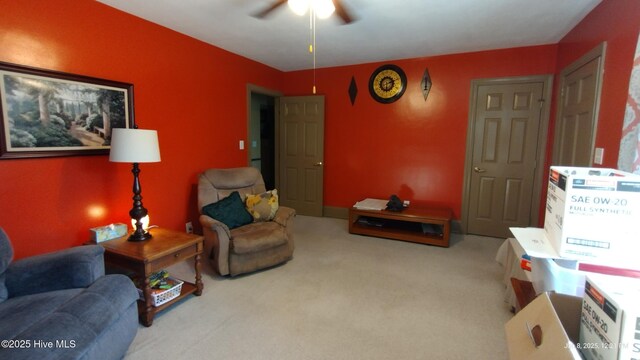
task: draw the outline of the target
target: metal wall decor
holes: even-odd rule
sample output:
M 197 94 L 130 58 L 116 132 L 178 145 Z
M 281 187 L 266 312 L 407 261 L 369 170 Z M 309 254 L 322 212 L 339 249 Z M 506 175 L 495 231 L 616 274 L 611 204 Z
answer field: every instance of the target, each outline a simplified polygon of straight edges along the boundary
M 430 91 L 432 84 L 431 78 L 429 73 L 428 68 L 425 68 L 421 82 L 421 88 L 423 95 L 425 101 L 426 101 Z
M 355 79 L 355 75 L 354 77 L 353 75 L 348 89 L 348 92 L 352 106 L 356 103 L 355 102 L 357 95 L 358 91 Z

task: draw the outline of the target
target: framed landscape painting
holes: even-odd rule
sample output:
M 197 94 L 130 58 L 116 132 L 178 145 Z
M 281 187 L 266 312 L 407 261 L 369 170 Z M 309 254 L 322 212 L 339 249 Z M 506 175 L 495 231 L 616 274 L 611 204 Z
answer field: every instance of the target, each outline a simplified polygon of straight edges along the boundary
M 110 146 L 112 128 L 133 128 L 133 85 L 119 82 L 23 66 L 0 62 L 0 112 L 2 122 L 0 128 L 0 159 L 85 155 L 108 154 Z

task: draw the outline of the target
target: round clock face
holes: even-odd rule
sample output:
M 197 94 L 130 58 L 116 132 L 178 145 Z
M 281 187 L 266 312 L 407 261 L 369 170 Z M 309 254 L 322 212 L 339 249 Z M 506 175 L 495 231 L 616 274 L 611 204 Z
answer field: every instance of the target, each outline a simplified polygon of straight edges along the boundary
M 402 96 L 406 88 L 406 75 L 398 66 L 392 65 L 383 65 L 374 71 L 370 77 L 369 86 L 369 90 L 372 97 L 377 101 L 383 103 L 390 103 L 395 101 Z

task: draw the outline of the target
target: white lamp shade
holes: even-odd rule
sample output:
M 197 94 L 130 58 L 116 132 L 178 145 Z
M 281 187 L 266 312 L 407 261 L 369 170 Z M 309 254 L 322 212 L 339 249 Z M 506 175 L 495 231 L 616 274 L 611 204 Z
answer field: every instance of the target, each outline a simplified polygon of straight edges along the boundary
M 112 131 L 110 155 L 109 160 L 113 162 L 142 163 L 155 162 L 161 162 L 157 132 L 156 130 L 131 129 L 123 128 L 114 128 Z

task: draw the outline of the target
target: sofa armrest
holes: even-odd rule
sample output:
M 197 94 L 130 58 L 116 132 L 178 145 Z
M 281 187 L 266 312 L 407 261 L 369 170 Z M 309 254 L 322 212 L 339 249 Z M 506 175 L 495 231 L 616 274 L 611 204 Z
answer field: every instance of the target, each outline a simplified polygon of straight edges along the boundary
M 205 258 L 212 260 L 212 263 L 217 272 L 221 275 L 229 275 L 229 266 L 228 262 L 231 233 L 230 229 L 225 224 L 206 215 L 200 215 L 199 220 L 202 226 L 205 239 L 204 244 L 204 252 Z
M 227 225 L 221 222 L 206 215 L 200 215 L 199 219 L 203 229 L 209 229 L 213 231 L 221 231 L 225 233 L 229 239 L 231 236 L 230 230 Z
M 273 220 L 274 221 L 282 226 L 287 227 L 288 225 L 289 220 L 293 218 L 296 214 L 296 211 L 292 208 L 281 206 L 280 206 Z
M 105 274 L 104 260 L 103 256 L 104 248 L 98 245 L 89 245 L 87 246 L 80 246 L 51 253 L 34 256 L 16 261 L 10 264 L 6 272 L 6 284 L 10 298 L 13 297 L 64 289 L 87 287 Z

